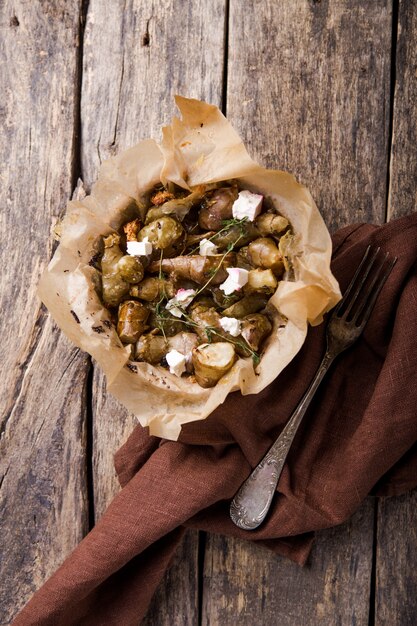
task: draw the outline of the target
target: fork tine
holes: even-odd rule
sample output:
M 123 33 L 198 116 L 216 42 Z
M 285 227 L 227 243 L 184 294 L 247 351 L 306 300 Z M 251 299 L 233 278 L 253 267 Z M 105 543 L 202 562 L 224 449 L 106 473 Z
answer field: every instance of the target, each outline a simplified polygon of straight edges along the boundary
M 368 257 L 371 247 L 372 246 L 368 245 L 363 256 L 361 261 L 351 281 L 346 289 L 342 298 L 337 305 L 334 310 L 334 314 L 337 314 L 346 302 L 363 267 Z
M 360 277 L 360 279 L 353 285 L 355 288 L 353 295 L 349 299 L 347 306 L 343 313 L 342 317 L 346 319 L 350 312 L 358 297 L 362 290 L 366 280 L 373 266 L 377 256 L 380 250 L 380 247 L 377 247 L 374 252 L 366 266 L 365 270 Z M 362 270 L 363 266 L 363 261 L 362 261 L 354 278 L 359 275 L 360 270 Z M 371 248 L 369 245 L 367 252 L 371 250 Z
M 384 265 L 388 258 L 390 254 L 386 253 L 383 259 L 378 266 L 375 271 L 371 281 L 362 290 L 358 297 L 358 303 L 355 311 L 351 318 L 350 318 L 353 323 L 356 323 L 365 307 L 367 305 L 369 296 L 373 293 L 373 289 L 377 282 L 384 267 Z
M 379 278 L 382 269 L 389 256 L 388 252 L 386 254 L 384 260 L 379 268 L 377 273 L 368 289 L 363 301 L 360 306 L 352 322 L 356 324 L 356 323 L 362 313 L 362 318 L 359 327 L 361 330 L 365 326 L 372 312 L 379 294 L 397 261 L 397 257 L 394 257 L 385 270 L 384 274 Z

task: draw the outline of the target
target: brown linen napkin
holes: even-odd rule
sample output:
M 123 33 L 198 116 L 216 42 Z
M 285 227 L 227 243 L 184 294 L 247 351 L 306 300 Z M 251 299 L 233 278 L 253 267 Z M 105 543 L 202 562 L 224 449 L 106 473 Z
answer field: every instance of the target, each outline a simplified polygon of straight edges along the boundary
M 160 441 L 138 426 L 116 456 L 115 461 L 122 489 L 95 527 L 58 570 L 36 594 L 14 621 L 15 626 L 42 625 L 137 625 L 144 615 L 153 592 L 160 581 L 186 526 L 241 537 L 258 542 L 302 564 L 309 554 L 313 531 L 338 524 L 348 519 L 370 492 L 387 495 L 400 493 L 417 486 L 417 387 L 415 383 L 417 364 L 417 214 L 381 226 L 359 225 L 346 227 L 335 235 L 333 269 L 344 291 L 368 244 L 374 244 L 398 257 L 398 261 L 380 296 L 363 336 L 356 345 L 337 360 L 316 395 L 292 448 L 278 486 L 278 493 L 267 521 L 256 531 L 241 531 L 227 517 L 230 499 L 280 431 L 308 385 L 320 361 L 324 348 L 324 325 L 311 329 L 300 353 L 272 385 L 256 396 L 233 395 L 206 420 L 186 425 L 178 442 Z

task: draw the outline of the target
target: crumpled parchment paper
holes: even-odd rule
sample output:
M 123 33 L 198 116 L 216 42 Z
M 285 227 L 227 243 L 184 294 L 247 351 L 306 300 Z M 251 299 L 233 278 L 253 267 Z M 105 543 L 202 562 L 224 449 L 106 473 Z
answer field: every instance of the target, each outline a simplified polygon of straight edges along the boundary
M 196 100 L 175 97 L 183 119 L 174 118 L 170 126 L 163 128 L 163 138 L 160 146 L 154 140 L 146 140 L 102 164 L 99 175 L 90 195 L 79 201 L 70 201 L 63 222 L 60 243 L 47 269 L 41 279 L 38 292 L 57 324 L 74 343 L 93 357 L 106 374 L 108 390 L 136 415 L 141 424 L 149 427 L 150 434 L 176 440 L 182 424 L 207 417 L 232 392 L 240 389 L 243 394 L 258 393 L 277 377 L 299 350 L 305 339 L 308 323 L 315 325 L 322 321 L 323 314 L 334 306 L 340 297 L 339 287 L 330 270 L 331 246 L 330 235 L 308 190 L 287 173 L 262 168 L 250 158 L 239 136 L 217 107 Z M 141 204 L 146 192 L 157 183 L 171 181 L 187 189 L 198 185 L 238 178 L 240 187 L 261 193 L 273 202 L 278 211 L 290 221 L 295 237 L 292 245 L 291 256 L 294 272 L 292 279 L 281 281 L 270 301 L 287 320 L 283 327 L 278 314 L 272 332 L 266 343 L 260 363 L 254 372 L 251 358 L 239 360 L 214 388 L 205 389 L 185 378 L 179 378 L 163 368 L 140 362 L 129 363 L 129 349 L 121 343 L 97 292 L 98 272 L 90 263 L 97 251 L 100 238 L 111 233 L 132 217 L 132 199 Z

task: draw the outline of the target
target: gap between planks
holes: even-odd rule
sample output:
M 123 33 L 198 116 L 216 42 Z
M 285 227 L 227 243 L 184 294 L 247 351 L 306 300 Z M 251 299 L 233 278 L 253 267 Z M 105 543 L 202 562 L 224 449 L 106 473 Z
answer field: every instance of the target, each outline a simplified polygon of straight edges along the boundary
M 394 115 L 394 106 L 395 98 L 396 76 L 397 51 L 399 18 L 399 0 L 392 0 L 392 27 L 391 50 L 390 84 L 389 124 L 388 133 L 388 147 L 387 170 L 386 191 L 385 214 L 385 222 L 389 221 L 390 205 L 391 183 L 392 147 L 393 149 Z

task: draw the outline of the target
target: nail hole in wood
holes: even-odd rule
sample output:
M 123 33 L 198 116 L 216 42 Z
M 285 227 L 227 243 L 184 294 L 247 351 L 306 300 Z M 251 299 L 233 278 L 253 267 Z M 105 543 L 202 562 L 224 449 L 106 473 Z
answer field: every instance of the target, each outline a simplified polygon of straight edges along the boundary
M 17 28 L 20 24 L 20 23 L 16 15 L 13 15 L 11 19 L 10 20 L 10 27 Z
M 142 46 L 147 47 L 150 45 L 150 36 L 148 32 L 147 32 L 143 35 L 142 42 Z

